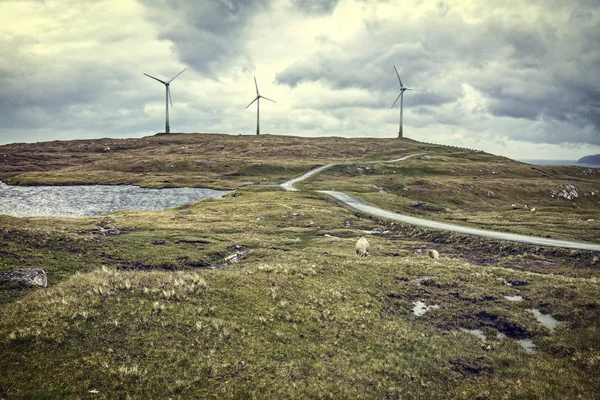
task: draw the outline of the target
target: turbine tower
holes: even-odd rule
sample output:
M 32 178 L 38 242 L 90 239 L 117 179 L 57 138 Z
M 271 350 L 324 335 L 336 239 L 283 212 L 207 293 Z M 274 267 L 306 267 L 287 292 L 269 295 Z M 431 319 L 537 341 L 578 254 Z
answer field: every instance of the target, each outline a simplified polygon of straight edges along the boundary
M 399 127 L 398 138 L 402 138 L 403 136 L 403 95 L 406 90 L 418 91 L 422 92 L 422 90 L 418 90 L 405 87 L 402 82 L 398 72 L 395 65 L 394 64 L 394 69 L 396 73 L 400 86 L 400 93 L 392 105 L 391 107 L 392 109 L 400 98 L 400 118 Z
M 164 81 L 145 73 L 143 74 L 165 85 L 166 89 L 166 114 L 165 129 L 165 133 L 168 134 L 170 133 L 169 116 L 169 103 L 170 101 L 172 107 L 172 100 L 170 92 L 170 83 L 186 70 L 187 69 L 184 69 L 168 81 Z
M 259 120 L 260 112 L 260 98 L 263 98 L 272 102 L 276 103 L 277 102 L 266 97 L 260 95 L 258 87 L 255 76 L 254 78 L 256 90 L 256 98 L 244 109 L 246 109 L 256 101 L 257 103 L 257 127 L 256 134 L 259 135 L 260 133 L 260 124 Z

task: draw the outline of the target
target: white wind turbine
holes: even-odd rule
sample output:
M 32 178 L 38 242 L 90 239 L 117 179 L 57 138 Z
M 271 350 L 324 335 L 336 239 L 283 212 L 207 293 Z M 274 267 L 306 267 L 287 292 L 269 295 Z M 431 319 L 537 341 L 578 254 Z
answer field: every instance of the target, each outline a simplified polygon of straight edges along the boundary
M 257 127 L 256 134 L 259 135 L 260 133 L 260 125 L 259 121 L 260 111 L 260 98 L 263 98 L 272 102 L 276 103 L 277 102 L 266 97 L 260 95 L 258 87 L 255 76 L 254 78 L 256 90 L 256 98 L 244 109 L 246 109 L 256 101 L 257 103 Z
M 164 81 L 145 73 L 143 74 L 165 85 L 166 89 L 166 111 L 165 132 L 166 134 L 170 133 L 169 116 L 169 103 L 170 101 L 172 107 L 172 100 L 170 92 L 170 83 L 186 70 L 187 69 L 184 69 L 168 81 Z
M 405 87 L 402 82 L 398 72 L 395 65 L 394 64 L 394 69 L 396 73 L 400 86 L 400 93 L 392 105 L 391 107 L 392 109 L 400 98 L 400 117 L 398 137 L 401 138 L 403 137 L 403 95 L 406 90 L 417 91 L 423 92 L 422 90 L 418 90 Z

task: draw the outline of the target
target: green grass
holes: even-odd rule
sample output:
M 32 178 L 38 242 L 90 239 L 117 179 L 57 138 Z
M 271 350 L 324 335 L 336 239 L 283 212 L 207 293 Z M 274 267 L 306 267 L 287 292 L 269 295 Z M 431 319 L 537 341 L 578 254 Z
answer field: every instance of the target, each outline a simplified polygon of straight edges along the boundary
M 48 289 L 0 291 L 0 398 L 376 398 L 533 399 L 598 398 L 600 351 L 600 264 L 596 253 L 508 243 L 414 227 L 363 215 L 313 191 L 287 192 L 271 187 L 248 186 L 226 197 L 156 212 L 124 211 L 96 218 L 0 218 L 0 271 L 22 267 L 43 267 L 48 275 Z M 410 142 L 409 147 L 392 149 L 386 142 L 368 147 L 367 141 L 338 140 L 345 163 L 297 186 L 342 190 L 391 209 L 437 219 L 459 221 L 481 227 L 591 239 L 598 235 L 579 222 L 597 206 L 594 199 L 577 200 L 580 209 L 564 208 L 543 196 L 543 187 L 567 181 L 593 189 L 597 179 L 568 169 L 534 169 L 499 157 Z M 231 170 L 229 160 L 210 163 L 219 173 L 195 181 L 219 180 L 235 188 L 249 177 L 271 183 L 328 162 L 316 139 L 277 149 L 280 137 L 234 138 L 209 145 L 239 154 L 264 151 L 265 160 L 242 160 Z M 136 151 L 157 152 L 156 167 L 180 151 L 195 152 L 193 136 L 155 137 L 156 149 L 142 143 L 118 142 L 110 148 L 124 157 Z M 120 171 L 105 178 L 118 180 L 121 173 L 150 182 L 188 180 L 184 165 L 175 175 L 161 172 Z M 513 198 L 534 198 L 539 213 L 497 209 Z M 423 149 L 433 153 L 430 159 L 413 159 L 397 164 L 368 163 L 358 159 L 386 160 Z M 529 309 L 539 309 L 561 321 L 554 334 L 537 322 Z M 100 143 L 70 143 L 73 154 L 104 155 Z M 361 259 L 353 253 L 357 238 L 364 235 L 371 243 L 371 255 Z M 469 184 L 475 175 L 480 183 L 476 192 L 447 193 L 443 190 Z M 414 301 L 440 305 L 419 317 L 412 314 Z M 515 340 L 530 337 L 538 351 L 526 354 Z M 68 179 L 67 170 L 48 168 L 47 179 Z M 223 266 L 226 257 L 242 250 L 248 252 L 240 262 Z M 482 329 L 487 336 L 485 342 L 459 328 Z M 430 260 L 423 250 L 437 248 L 440 259 Z M 376 172 L 361 175 L 356 168 L 371 165 Z M 504 296 L 522 295 L 523 302 L 510 302 Z M 415 201 L 427 201 L 423 210 L 410 207 Z M 490 189 L 500 194 L 490 199 L 480 193 Z M 96 179 L 103 174 L 91 167 L 87 173 Z M 362 231 L 375 229 L 387 232 L 367 236 Z M 494 339 L 498 331 L 510 336 L 505 340 Z M 507 194 L 497 189 L 500 183 L 511 188 Z M 62 144 L 45 144 L 63 153 Z M 245 174 L 225 177 L 231 171 Z
M 365 259 L 354 256 L 354 244 L 362 229 L 383 228 L 382 222 L 361 217 L 318 194 L 274 192 L 262 190 L 241 191 L 239 196 L 196 203 L 189 207 L 156 212 L 121 212 L 105 217 L 80 220 L 58 219 L 2 219 L 3 225 L 11 225 L 8 245 L 13 254 L 26 254 L 39 265 L 45 261 L 51 288 L 22 292 L 0 308 L 0 387 L 3 397 L 82 397 L 97 389 L 99 397 L 221 397 L 301 398 L 306 397 L 358 398 L 407 397 L 422 398 L 523 397 L 546 398 L 593 397 L 597 380 L 599 303 L 597 278 L 577 277 L 577 270 L 564 277 L 496 267 L 494 263 L 483 267 L 443 252 L 443 243 L 434 244 L 443 254 L 437 262 L 412 251 L 432 245 L 394 225 L 390 234 L 369 237 L 373 253 Z M 458 328 L 486 327 L 532 337 L 540 352 L 525 354 L 513 340 L 483 342 Z M 236 264 L 213 270 L 203 268 L 200 261 L 233 253 L 236 244 L 251 250 L 247 258 Z M 557 333 L 552 335 L 535 320 L 527 308 L 539 308 L 562 321 Z M 494 253 L 501 258 L 536 254 L 529 246 L 507 247 Z M 412 301 L 441 304 L 421 317 L 412 316 Z M 122 233 L 111 237 L 95 233 L 100 226 L 118 226 Z M 519 293 L 526 299 L 523 303 L 510 303 L 502 297 Z M 556 262 L 568 262 L 572 254 L 565 252 L 549 256 Z M 525 280 L 527 286 L 507 287 L 504 280 Z M 435 277 L 421 286 L 411 280 L 420 276 Z M 565 371 L 557 382 L 555 372 Z M 457 238 L 445 237 L 448 244 Z

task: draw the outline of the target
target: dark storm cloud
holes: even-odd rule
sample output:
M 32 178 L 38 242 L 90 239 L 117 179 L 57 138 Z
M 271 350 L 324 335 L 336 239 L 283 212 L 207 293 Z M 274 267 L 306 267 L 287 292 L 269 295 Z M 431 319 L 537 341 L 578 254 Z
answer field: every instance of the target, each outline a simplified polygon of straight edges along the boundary
M 419 22 L 407 21 L 401 24 L 375 20 L 367 21 L 361 33 L 344 44 L 322 49 L 292 64 L 277 75 L 277 82 L 294 87 L 304 82 L 319 81 L 332 88 L 338 89 L 358 87 L 389 96 L 397 89 L 392 64 L 396 64 L 405 86 L 425 89 L 430 93 L 411 96 L 410 106 L 435 111 L 435 106 L 454 101 L 463 96 L 462 84 L 466 83 L 481 93 L 487 100 L 487 112 L 494 116 L 521 119 L 567 122 L 581 133 L 565 135 L 559 131 L 549 131 L 547 137 L 535 138 L 541 142 L 556 143 L 566 142 L 600 144 L 600 103 L 598 99 L 600 91 L 597 74 L 600 69 L 600 17 L 598 11 L 583 1 L 566 10 L 570 13 L 567 23 L 558 24 L 543 14 L 533 20 L 525 20 L 516 13 L 492 14 L 477 23 L 467 22 L 441 2 L 438 11 L 425 15 Z M 458 124 L 462 117 L 458 112 L 454 123 Z M 561 7 L 568 7 L 567 3 L 559 1 Z
M 0 142 L 30 140 L 36 136 L 36 131 L 66 132 L 75 130 L 81 132 L 103 132 L 107 135 L 131 132 L 132 125 L 139 124 L 143 113 L 143 104 L 155 98 L 154 93 L 132 90 L 132 83 L 142 79 L 125 67 L 84 60 L 63 63 L 56 59 L 30 54 L 24 54 L 12 43 L 5 41 L 0 44 L 5 49 L 11 49 L 10 57 L 11 62 L 0 63 L 0 85 L 3 89 L 0 93 Z M 120 119 L 119 111 L 128 112 L 128 119 Z M 34 39 L 22 38 L 18 41 L 31 43 Z
M 316 15 L 327 14 L 331 14 L 335 8 L 339 0 L 292 0 L 291 3 L 293 8 L 307 14 Z
M 251 36 L 250 25 L 254 15 L 258 12 L 267 12 L 269 5 L 268 0 L 224 0 L 208 1 L 182 0 L 139 0 L 146 8 L 147 18 L 153 22 L 158 32 L 159 39 L 167 40 L 171 42 L 173 49 L 182 62 L 215 79 L 220 75 L 227 73 L 229 68 L 237 64 L 248 64 L 252 62 L 251 57 L 245 52 L 245 45 L 249 36 Z

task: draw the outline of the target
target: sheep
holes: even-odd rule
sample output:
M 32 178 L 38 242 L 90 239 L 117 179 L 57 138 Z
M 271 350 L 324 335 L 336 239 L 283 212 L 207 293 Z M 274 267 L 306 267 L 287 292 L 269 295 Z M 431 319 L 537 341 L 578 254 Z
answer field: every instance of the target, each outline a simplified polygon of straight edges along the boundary
M 433 259 L 437 259 L 439 258 L 439 254 L 437 250 L 433 249 L 428 249 L 427 252 L 430 258 Z
M 519 207 L 515 204 L 512 204 L 511 208 L 512 206 L 512 209 L 516 209 Z
M 531 212 L 535 212 L 536 210 L 536 208 L 534 207 L 530 209 Z
M 366 238 L 362 237 L 357 241 L 356 246 L 356 254 L 359 256 L 364 257 L 368 256 L 370 245 Z

